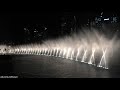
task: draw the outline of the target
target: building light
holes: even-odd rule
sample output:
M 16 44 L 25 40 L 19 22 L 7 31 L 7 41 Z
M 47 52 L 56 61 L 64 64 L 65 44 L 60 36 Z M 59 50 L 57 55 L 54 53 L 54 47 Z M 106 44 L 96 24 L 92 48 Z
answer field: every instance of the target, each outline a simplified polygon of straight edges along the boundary
M 46 26 L 44 30 L 47 30 Z
M 109 18 L 105 18 L 107 19 L 104 19 L 104 21 L 109 20 Z
M 24 30 L 27 30 L 25 27 Z
M 113 22 L 117 22 L 117 18 L 115 17 L 113 17 Z

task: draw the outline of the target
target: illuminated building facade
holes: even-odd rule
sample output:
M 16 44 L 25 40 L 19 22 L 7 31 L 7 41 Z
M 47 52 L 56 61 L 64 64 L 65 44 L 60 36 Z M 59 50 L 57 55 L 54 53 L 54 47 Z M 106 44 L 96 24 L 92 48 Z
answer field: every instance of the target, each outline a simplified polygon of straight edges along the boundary
M 89 28 L 93 27 L 98 28 L 96 29 L 103 33 L 107 35 L 109 37 L 111 37 L 117 33 L 118 35 L 119 33 L 117 32 L 120 32 L 120 20 L 118 16 L 116 15 L 112 15 L 107 13 L 107 16 L 105 13 L 103 16 L 103 11 L 101 14 L 95 17 L 93 17 L 93 18 L 88 20 L 88 24 L 87 24 Z M 119 34 L 118 36 L 120 36 Z
M 120 21 L 118 16 L 112 15 L 111 16 L 103 15 L 103 11 L 100 16 L 96 16 L 93 20 L 89 21 L 88 22 L 89 25 L 92 26 L 103 27 L 105 25 L 114 25 L 119 23 L 119 21 Z
M 111 17 L 107 16 L 103 16 L 103 11 L 100 16 L 96 17 L 95 18 L 95 24 L 99 26 L 102 26 L 102 24 L 107 24 L 118 23 L 119 22 L 119 18 L 116 16 L 109 16 Z

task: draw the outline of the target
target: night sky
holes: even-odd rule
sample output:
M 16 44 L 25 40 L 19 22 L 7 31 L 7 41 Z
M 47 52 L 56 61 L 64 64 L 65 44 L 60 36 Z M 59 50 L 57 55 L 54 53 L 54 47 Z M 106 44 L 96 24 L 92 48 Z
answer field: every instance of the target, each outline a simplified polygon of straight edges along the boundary
M 55 35 L 55 32 L 58 32 L 58 28 L 61 22 L 60 23 L 60 18 L 65 15 L 69 15 L 76 16 L 76 17 L 79 22 L 79 24 L 83 24 L 86 23 L 89 18 L 94 17 L 98 15 L 99 15 L 102 10 L 97 10 L 95 11 L 8 11 L 10 12 L 6 11 L 5 13 L 5 11 L 0 13 L 0 41 L 9 40 L 18 40 L 18 41 L 23 39 L 23 37 L 24 29 L 25 25 L 30 24 L 42 24 L 46 25 L 49 29 L 49 31 L 47 31 L 53 35 Z M 109 12 L 105 13 L 108 14 L 113 13 L 109 11 Z M 116 11 L 112 12 L 115 13 L 116 13 Z
M 10 39 L 14 40 L 24 38 L 22 37 L 23 33 L 23 29 L 26 24 L 44 24 L 50 28 L 51 28 L 49 32 L 52 33 L 54 33 L 57 26 L 60 22 L 59 21 L 61 20 L 59 20 L 62 15 L 64 15 L 64 12 L 41 12 L 37 11 L 33 12 L 27 12 L 23 11 L 25 12 L 5 12 L 0 14 L 0 30 L 1 28 L 0 36 L 1 40 L 12 40 Z M 69 14 L 69 12 L 65 13 L 68 14 Z

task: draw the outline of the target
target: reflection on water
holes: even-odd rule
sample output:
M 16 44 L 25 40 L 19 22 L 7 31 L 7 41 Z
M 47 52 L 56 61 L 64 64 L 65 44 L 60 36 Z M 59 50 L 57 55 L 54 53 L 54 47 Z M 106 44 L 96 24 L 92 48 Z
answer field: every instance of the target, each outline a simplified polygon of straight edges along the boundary
M 20 57 L 19 55 L 19 58 L 15 57 L 14 59 L 16 60 L 14 66 L 14 71 L 18 73 L 22 72 L 22 74 L 29 75 L 33 75 L 33 76 L 35 75 L 39 77 L 58 78 L 97 78 L 95 77 L 101 78 L 105 78 L 110 77 L 109 75 L 109 71 L 107 70 L 99 69 L 93 66 L 86 64 L 82 63 L 69 60 L 58 58 L 51 57 L 39 56 L 34 56 Z
M 27 78 L 105 78 L 120 77 L 120 71 L 117 69 L 112 69 L 106 70 L 102 69 L 86 64 L 74 61 L 58 58 L 53 57 L 37 56 L 11 56 L 7 58 L 3 58 L 3 56 L 0 61 L 0 75 L 9 75 L 9 74 L 13 75 L 17 75 L 22 78 L 22 77 Z

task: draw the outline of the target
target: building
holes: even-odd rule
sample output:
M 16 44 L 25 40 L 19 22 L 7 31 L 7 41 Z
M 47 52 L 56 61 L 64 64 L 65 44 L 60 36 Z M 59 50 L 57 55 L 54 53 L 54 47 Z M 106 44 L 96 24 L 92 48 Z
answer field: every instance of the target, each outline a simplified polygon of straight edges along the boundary
M 88 24 L 87 24 L 90 28 L 93 27 L 98 28 L 96 29 L 103 33 L 107 35 L 109 37 L 111 37 L 117 33 L 119 34 L 120 30 L 119 32 L 120 28 L 120 19 L 117 15 L 109 14 L 105 15 L 107 14 L 103 14 L 103 11 L 101 14 L 95 17 L 93 17 L 93 18 L 88 20 Z
M 120 22 L 119 17 L 114 15 L 108 15 L 108 16 L 103 14 L 103 12 L 98 16 L 94 17 L 93 19 L 88 21 L 88 24 L 91 26 L 103 27 L 105 25 L 110 25 L 108 24 L 112 25 L 116 24 Z

